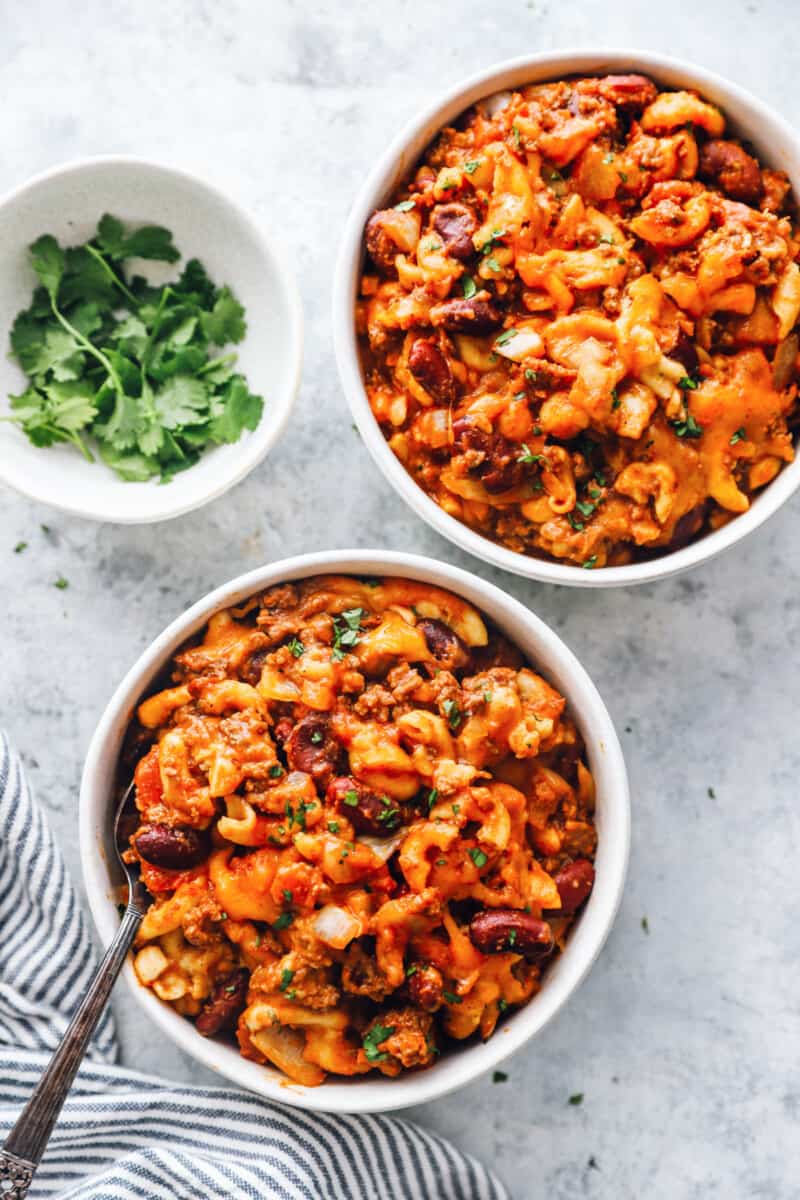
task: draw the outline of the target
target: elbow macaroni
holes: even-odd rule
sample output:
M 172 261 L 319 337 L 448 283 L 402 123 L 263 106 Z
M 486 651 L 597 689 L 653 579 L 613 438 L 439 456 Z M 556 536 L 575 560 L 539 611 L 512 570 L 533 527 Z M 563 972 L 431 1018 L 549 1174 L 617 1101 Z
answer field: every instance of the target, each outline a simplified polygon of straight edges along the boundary
M 174 655 L 172 686 L 143 700 L 138 709 L 136 799 L 141 821 L 128 850 L 153 898 L 136 943 L 134 962 L 139 981 L 209 1034 L 236 1031 L 242 1055 L 278 1068 L 297 1082 L 316 1086 L 328 1074 L 397 1073 L 426 1066 L 453 1040 L 490 1036 L 503 1013 L 535 996 L 551 957 L 559 953 L 591 884 L 595 844 L 593 787 L 578 735 L 561 697 L 475 609 L 446 591 L 400 579 L 370 580 L 329 575 L 279 587 L 210 621 L 201 642 Z M 476 934 L 475 917 L 488 912 L 494 921 L 531 922 L 547 931 L 546 954 L 512 937 L 499 946 Z M 563 885 L 576 871 L 589 881 L 576 899 Z

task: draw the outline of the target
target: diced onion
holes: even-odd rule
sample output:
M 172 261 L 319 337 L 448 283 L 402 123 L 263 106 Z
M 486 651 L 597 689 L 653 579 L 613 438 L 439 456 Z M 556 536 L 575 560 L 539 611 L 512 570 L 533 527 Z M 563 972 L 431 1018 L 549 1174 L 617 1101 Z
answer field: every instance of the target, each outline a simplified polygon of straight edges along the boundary
M 360 935 L 362 930 L 360 921 L 347 910 L 333 904 L 326 904 L 317 914 L 314 921 L 314 929 L 318 937 L 329 946 L 336 949 L 341 949 L 347 946 L 352 940 Z
M 480 107 L 490 120 L 499 112 L 506 108 L 511 100 L 512 96 L 511 91 L 501 91 L 491 95 L 480 101 L 478 107 Z
M 392 836 L 384 838 L 373 836 L 363 836 L 358 839 L 360 843 L 368 846 L 375 856 L 385 863 L 404 840 L 407 832 L 407 828 L 400 828 Z
M 513 361 L 519 362 L 530 356 L 541 357 L 544 352 L 544 345 L 541 337 L 535 330 L 523 329 L 517 331 L 501 345 L 495 344 L 496 353 Z

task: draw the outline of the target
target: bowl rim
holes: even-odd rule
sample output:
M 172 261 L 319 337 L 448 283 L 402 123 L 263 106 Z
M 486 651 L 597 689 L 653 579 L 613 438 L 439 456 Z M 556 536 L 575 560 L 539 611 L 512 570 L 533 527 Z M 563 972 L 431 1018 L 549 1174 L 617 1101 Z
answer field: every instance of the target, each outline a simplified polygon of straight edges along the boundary
M 501 546 L 445 512 L 412 478 L 391 451 L 370 409 L 363 382 L 352 315 L 362 259 L 363 228 L 368 217 L 418 158 L 418 151 L 409 156 L 408 147 L 424 136 L 427 141 L 444 123 L 480 99 L 506 87 L 520 86 L 529 70 L 533 81 L 597 70 L 640 70 L 673 77 L 673 86 L 690 86 L 718 101 L 722 106 L 742 109 L 754 126 L 768 126 L 772 136 L 792 146 L 800 158 L 800 138 L 781 114 L 737 84 L 701 66 L 650 50 L 587 47 L 559 48 L 516 57 L 490 65 L 451 86 L 409 120 L 390 141 L 372 167 L 354 199 L 339 245 L 332 291 L 332 324 L 339 377 L 354 419 L 371 456 L 390 484 L 415 513 L 451 542 L 485 562 L 524 577 L 565 586 L 596 588 L 642 584 L 670 577 L 715 557 L 761 526 L 800 486 L 800 455 L 757 495 L 749 509 L 717 530 L 683 548 L 640 563 L 594 570 L 528 556 Z M 792 183 L 800 195 L 800 167 Z
M 567 701 L 585 739 L 593 771 L 602 780 L 601 835 L 598 854 L 604 861 L 590 900 L 548 985 L 527 1005 L 516 1012 L 489 1041 L 467 1047 L 443 1060 L 441 1067 L 395 1080 L 335 1081 L 311 1089 L 286 1081 L 267 1069 L 246 1061 L 232 1048 L 201 1037 L 190 1023 L 138 983 L 129 959 L 122 972 L 139 1005 L 164 1034 L 195 1059 L 238 1084 L 270 1100 L 309 1110 L 337 1112 L 377 1112 L 427 1102 L 463 1086 L 491 1069 L 540 1031 L 573 995 L 595 961 L 613 925 L 623 891 L 630 849 L 630 794 L 624 757 L 611 717 L 587 671 L 555 631 L 519 601 L 491 583 L 448 563 L 402 552 L 348 549 L 305 554 L 267 564 L 218 586 L 174 620 L 148 646 L 125 675 L 108 702 L 92 736 L 82 775 L 79 805 L 79 848 L 84 882 L 93 919 L 104 946 L 115 934 L 119 918 L 106 867 L 102 838 L 108 829 L 108 801 L 101 782 L 119 750 L 103 764 L 104 748 L 113 739 L 116 745 L 144 688 L 175 649 L 214 612 L 275 583 L 322 573 L 389 574 L 429 581 L 465 597 L 503 627 L 516 622 L 548 661 L 540 664 L 545 675 L 569 678 Z
M 288 258 L 279 242 L 266 232 L 237 199 L 204 176 L 161 160 L 126 154 L 100 154 L 66 160 L 33 175 L 0 195 L 0 220 L 7 205 L 22 200 L 29 191 L 91 169 L 107 167 L 151 171 L 171 177 L 201 190 L 232 211 L 264 254 L 274 262 L 276 283 L 285 300 L 289 316 L 284 338 L 288 348 L 289 382 L 278 402 L 274 396 L 269 400 L 277 408 L 277 418 L 268 436 L 266 430 L 259 436 L 263 420 L 242 444 L 242 451 L 217 484 L 212 483 L 201 498 L 162 504 L 159 509 L 146 515 L 118 514 L 112 518 L 95 508 L 74 500 L 67 494 L 57 499 L 45 488 L 38 488 L 34 482 L 7 478 L 0 455 L 0 483 L 33 500 L 84 519 L 123 525 L 144 525 L 172 519 L 193 511 L 218 498 L 245 478 L 278 442 L 286 427 L 298 394 L 302 375 L 304 336 L 304 319 L 302 302 L 297 282 L 288 264 Z M 165 499 L 169 500 L 169 489 L 164 487 Z

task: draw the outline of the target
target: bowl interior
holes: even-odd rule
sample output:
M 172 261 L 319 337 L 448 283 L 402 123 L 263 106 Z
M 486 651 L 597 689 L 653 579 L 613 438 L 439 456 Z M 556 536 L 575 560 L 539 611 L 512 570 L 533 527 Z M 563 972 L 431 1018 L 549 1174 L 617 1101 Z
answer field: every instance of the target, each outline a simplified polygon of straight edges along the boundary
M 173 169 L 129 159 L 108 158 L 58 169 L 36 179 L 0 203 L 0 417 L 9 411 L 7 396 L 20 393 L 26 385 L 24 373 L 6 354 L 10 330 L 17 313 L 29 305 L 32 292 L 38 282 L 28 262 L 27 246 L 43 233 L 52 233 L 63 246 L 80 244 L 94 234 L 98 219 L 108 211 L 129 225 L 160 224 L 170 229 L 183 258 L 172 265 L 132 259 L 130 266 L 156 284 L 177 276 L 189 258 L 200 258 L 216 285 L 228 284 L 245 308 L 249 334 L 236 350 L 239 367 L 265 402 L 263 418 L 255 432 L 245 432 L 238 443 L 209 449 L 196 465 L 163 486 L 155 480 L 140 483 L 124 482 L 99 460 L 89 465 L 70 444 L 36 449 L 22 432 L 10 423 L 0 422 L 0 479 L 34 498 L 84 516 L 119 522 L 154 520 L 184 512 L 217 495 L 246 474 L 280 435 L 298 383 L 301 333 L 300 312 L 293 285 L 278 258 L 250 219 L 230 200 L 203 182 Z
M 736 85 L 700 67 L 659 55 L 636 51 L 598 49 L 557 52 L 528 56 L 495 66 L 466 81 L 408 125 L 392 141 L 371 172 L 354 205 L 341 244 L 333 297 L 333 323 L 340 377 L 364 441 L 386 478 L 416 513 L 453 542 L 483 560 L 522 576 L 569 586 L 601 587 L 642 583 L 672 575 L 719 553 L 759 526 L 800 486 L 800 457 L 786 467 L 753 501 L 749 510 L 716 531 L 678 551 L 635 564 L 592 571 L 517 553 L 488 539 L 445 512 L 414 481 L 388 446 L 372 413 L 363 384 L 353 313 L 363 261 L 363 228 L 372 211 L 382 206 L 399 182 L 406 177 L 437 132 L 477 101 L 503 90 L 578 74 L 644 72 L 665 88 L 694 88 L 723 109 L 730 130 L 754 145 L 764 164 L 787 171 L 796 195 L 800 197 L 800 141 L 788 124 L 768 107 Z
M 89 900 L 100 935 L 108 943 L 119 921 L 109 864 L 115 860 L 109 838 L 110 802 L 122 738 L 137 701 L 174 650 L 218 609 L 238 602 L 270 584 L 328 572 L 396 575 L 425 580 L 457 592 L 490 616 L 568 700 L 571 712 L 584 738 L 597 789 L 597 824 L 599 836 L 595 889 L 565 951 L 548 974 L 541 992 L 525 1007 L 509 1017 L 489 1042 L 467 1045 L 447 1055 L 428 1071 L 392 1080 L 381 1077 L 344 1081 L 330 1079 L 316 1089 L 290 1083 L 275 1071 L 244 1060 L 232 1046 L 202 1038 L 188 1022 L 138 984 L 129 962 L 125 974 L 139 1003 L 162 1030 L 192 1056 L 241 1085 L 280 1102 L 323 1111 L 372 1112 L 420 1103 L 456 1088 L 494 1066 L 544 1026 L 575 989 L 597 956 L 616 914 L 626 871 L 629 837 L 629 799 L 624 760 L 610 717 L 587 674 L 561 640 L 525 607 L 492 585 L 454 567 L 410 555 L 342 551 L 287 560 L 240 577 L 199 602 L 157 639 L 124 680 L 104 714 L 89 748 L 81 789 L 81 855 Z

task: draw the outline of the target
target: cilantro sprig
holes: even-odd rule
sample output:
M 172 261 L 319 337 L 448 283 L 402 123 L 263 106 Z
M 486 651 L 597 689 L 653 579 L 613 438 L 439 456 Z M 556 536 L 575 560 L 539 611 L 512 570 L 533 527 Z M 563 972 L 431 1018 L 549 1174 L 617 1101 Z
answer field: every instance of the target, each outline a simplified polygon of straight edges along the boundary
M 227 345 L 241 342 L 246 331 L 244 310 L 228 287 L 216 287 L 198 260 L 189 260 L 179 278 L 157 288 L 125 270 L 126 261 L 136 258 L 175 264 L 181 258 L 168 229 L 154 225 L 128 231 L 118 219 L 107 214 L 99 222 L 95 236 L 83 245 L 63 249 L 51 234 L 42 235 L 29 249 L 30 262 L 40 282 L 28 309 L 19 313 L 10 332 L 11 352 L 29 379 L 22 394 L 10 397 L 10 417 L 37 447 L 70 442 L 91 462 L 95 453 L 125 481 L 142 481 L 158 476 L 163 483 L 194 464 L 208 445 L 236 442 L 245 429 L 255 430 L 263 412 L 263 399 L 251 393 L 244 377 L 235 371 L 236 354 L 217 354 Z

